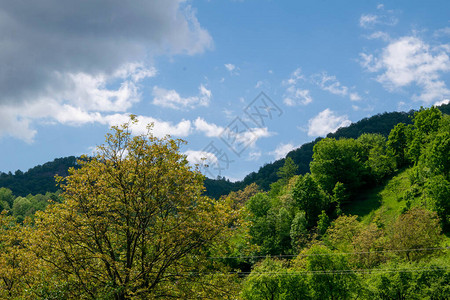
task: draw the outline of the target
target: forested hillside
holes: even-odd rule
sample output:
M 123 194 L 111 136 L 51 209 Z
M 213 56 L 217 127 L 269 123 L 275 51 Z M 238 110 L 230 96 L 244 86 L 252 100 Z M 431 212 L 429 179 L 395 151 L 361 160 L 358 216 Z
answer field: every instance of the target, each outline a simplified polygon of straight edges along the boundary
M 23 197 L 29 195 L 44 194 L 47 192 L 55 193 L 58 188 L 55 181 L 55 175 L 66 176 L 68 175 L 68 169 L 77 166 L 77 158 L 71 155 L 70 157 L 58 158 L 50 162 L 32 168 L 25 172 L 18 170 L 13 174 L 11 172 L 7 173 L 0 172 L 0 187 L 9 188 L 14 194 L 14 195 Z
M 408 112 L 393 112 L 380 114 L 367 118 L 361 120 L 346 127 L 340 128 L 334 133 L 329 133 L 326 137 L 333 138 L 356 138 L 365 133 L 378 133 L 387 137 L 392 129 L 399 123 L 411 124 L 413 115 L 415 111 L 412 110 Z M 242 180 L 234 183 L 230 182 L 223 178 L 216 180 L 205 178 L 205 186 L 207 190 L 206 195 L 213 197 L 217 197 L 227 194 L 231 191 L 241 189 L 250 184 L 255 183 L 263 189 L 268 190 L 271 184 L 278 179 L 277 174 L 278 169 L 284 164 L 285 160 L 284 158 L 271 163 L 266 164 L 260 168 L 257 172 L 253 172 L 248 175 Z M 286 157 L 291 157 L 298 167 L 297 174 L 305 174 L 310 171 L 309 165 L 312 160 L 313 150 L 314 145 L 322 138 L 319 138 L 312 142 L 303 144 L 300 148 L 294 150 L 288 153 Z M 437 107 L 445 114 L 450 113 L 450 104 Z
M 114 127 L 96 157 L 80 161 L 78 168 L 71 169 L 68 177 L 58 179 L 62 193 L 19 197 L 6 188 L 0 188 L 0 202 L 4 206 L 0 218 L 0 297 L 7 299 L 190 299 L 448 299 L 450 289 L 450 116 L 434 107 L 415 111 L 410 124 L 397 123 L 387 136 L 379 133 L 364 133 L 355 137 L 341 138 L 328 137 L 317 141 L 313 147 L 309 172 L 298 176 L 298 166 L 289 155 L 276 173 L 277 179 L 266 192 L 253 183 L 218 199 L 212 199 L 203 195 L 203 176 L 192 168 L 179 150 L 179 143 L 169 138 L 159 139 L 149 135 L 131 137 L 129 126 L 135 119 L 119 127 Z

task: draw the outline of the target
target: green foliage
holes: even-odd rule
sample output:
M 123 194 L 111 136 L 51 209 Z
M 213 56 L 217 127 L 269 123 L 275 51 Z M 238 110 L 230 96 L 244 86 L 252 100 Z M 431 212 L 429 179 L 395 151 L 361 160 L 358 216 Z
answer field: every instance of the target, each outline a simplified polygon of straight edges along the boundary
M 405 258 L 409 261 L 420 259 L 429 254 L 425 251 L 417 251 L 414 249 L 424 249 L 438 247 L 442 238 L 440 234 L 441 230 L 439 225 L 439 221 L 435 212 L 420 208 L 414 208 L 399 216 L 392 226 L 390 245 L 392 249 L 396 250 L 397 255 Z
M 386 178 L 392 174 L 396 168 L 396 163 L 395 159 L 387 150 L 386 141 L 385 137 L 379 134 L 363 134 L 356 140 L 361 143 L 365 151 L 365 156 L 368 158 L 365 158 L 365 164 L 368 169 L 370 174 L 369 177 L 377 183 L 379 183 Z
M 51 269 L 60 276 L 59 281 L 69 281 L 74 289 L 70 291 L 69 298 L 118 299 L 134 299 L 202 297 L 207 294 L 217 298 L 226 297 L 230 290 L 228 282 L 233 276 L 215 276 L 214 272 L 227 270 L 219 262 L 208 259 L 208 255 L 222 255 L 228 241 L 233 240 L 234 228 L 240 224 L 238 211 L 232 210 L 230 201 L 215 201 L 201 195 L 203 191 L 202 183 L 203 175 L 199 172 L 191 169 L 185 156 L 179 152 L 180 140 L 173 140 L 168 137 L 161 139 L 152 136 L 150 125 L 148 134 L 132 137 L 130 131 L 131 122 L 112 129 L 106 138 L 106 144 L 99 147 L 95 158 L 81 162 L 81 168 L 70 170 L 70 174 L 62 183 L 64 201 L 51 206 L 44 211 L 36 214 L 36 231 L 30 239 L 29 246 L 41 260 L 52 263 Z
M 333 249 L 336 249 L 342 252 L 352 252 L 352 242 L 355 236 L 359 234 L 362 229 L 362 225 L 360 223 L 357 219 L 357 216 L 350 216 L 342 215 L 332 222 L 331 226 L 328 228 L 325 239 L 326 243 Z
M 21 197 L 17 197 L 14 201 L 14 203 L 12 209 L 13 215 L 17 217 L 20 223 L 21 222 L 22 222 L 25 217 L 32 214 L 32 204 L 30 199 L 29 198 Z
M 414 113 L 414 125 L 417 130 L 421 133 L 427 135 L 438 130 L 440 121 L 442 117 L 442 112 L 436 107 L 432 106 L 432 107 L 424 109 L 422 106 L 420 110 Z
M 312 272 L 309 278 L 309 284 L 312 291 L 312 295 L 314 299 L 347 299 L 352 297 L 359 289 L 357 277 L 351 270 L 351 268 L 346 256 L 334 253 L 324 246 L 316 245 L 310 248 L 306 253 L 306 270 Z
M 2 205 L 2 210 L 11 208 L 13 206 L 14 198 L 15 198 L 11 190 L 7 188 L 2 188 L 4 187 L 0 188 L 0 205 Z
M 388 149 L 392 154 L 395 159 L 398 168 L 402 168 L 408 164 L 406 153 L 411 136 L 411 127 L 406 125 L 403 123 L 398 123 L 392 130 L 389 135 L 388 140 L 386 144 Z
M 296 165 L 295 164 L 291 157 L 287 157 L 283 166 L 278 170 L 277 175 L 281 179 L 283 183 L 287 183 L 289 179 L 295 175 L 298 169 L 298 166 Z
M 369 118 L 365 118 L 347 127 L 340 128 L 334 133 L 329 133 L 326 137 L 335 139 L 346 138 L 350 138 L 357 139 L 361 134 L 368 133 L 378 133 L 387 138 L 392 128 L 400 123 L 411 124 L 414 111 L 409 112 L 394 112 L 378 114 Z M 262 189 L 266 191 L 270 189 L 270 185 L 278 180 L 277 171 L 284 165 L 284 158 L 271 163 L 265 164 L 257 172 L 253 172 L 247 175 L 242 181 L 234 183 L 226 183 L 222 180 L 205 180 L 205 185 L 207 189 L 206 194 L 218 198 L 218 196 L 227 194 L 231 191 L 241 189 L 247 185 L 254 183 L 258 184 Z M 303 144 L 300 148 L 294 150 L 289 153 L 287 157 L 291 157 L 298 168 L 297 174 L 303 175 L 310 172 L 310 163 L 312 160 L 314 145 L 322 139 L 318 137 L 315 141 Z M 450 105 L 444 105 L 438 108 L 446 112 L 450 111 Z
M 367 172 L 367 168 L 363 159 L 365 155 L 364 149 L 360 143 L 352 139 L 342 139 L 338 140 L 327 138 L 317 143 L 314 148 L 313 160 L 310 165 L 312 175 L 326 192 L 331 193 L 337 182 L 341 182 L 350 193 L 354 193 L 357 189 L 363 185 Z
M 450 271 L 446 268 L 442 268 L 442 264 L 438 264 L 433 262 L 407 263 L 400 263 L 392 262 L 379 266 L 380 272 L 376 271 L 366 278 L 366 294 L 364 298 L 371 299 L 447 299 L 450 292 Z
M 318 218 L 317 227 L 318 233 L 321 235 L 323 235 L 326 231 L 330 225 L 330 219 L 324 210 L 322 210 L 322 211 Z
M 250 275 L 245 280 L 243 284 L 242 295 L 242 299 L 255 300 L 263 300 L 268 299 L 272 300 L 308 299 L 310 298 L 309 289 L 304 275 L 295 271 L 297 270 L 287 268 L 282 261 L 268 258 L 266 259 L 255 265 Z
M 439 175 L 431 178 L 428 182 L 426 186 L 426 191 L 429 198 L 431 198 L 433 207 L 440 219 L 442 226 L 443 230 L 447 232 L 450 231 L 450 183 L 443 175 Z
M 250 228 L 250 235 L 252 239 L 252 242 L 260 247 L 259 252 L 260 254 L 265 255 L 269 254 L 271 255 L 284 254 L 289 252 L 291 247 L 291 238 L 290 233 L 292 218 L 286 207 L 280 206 L 280 203 L 276 202 L 267 195 L 267 193 L 259 193 L 254 196 L 248 201 L 246 206 L 250 213 L 249 219 L 253 225 Z
M 70 157 L 58 158 L 50 162 L 32 168 L 25 172 L 19 170 L 12 174 L 0 173 L 0 187 L 9 188 L 14 195 L 24 197 L 30 194 L 34 195 L 39 194 L 44 194 L 48 192 L 56 192 L 58 188 L 55 181 L 55 175 L 66 176 L 68 175 L 68 169 L 72 167 L 78 168 L 77 158 L 71 155 Z
M 320 187 L 313 177 L 309 174 L 304 175 L 306 176 L 299 177 L 292 192 L 293 198 L 294 203 L 296 208 L 305 212 L 305 218 L 307 223 L 307 227 L 311 228 L 317 224 L 318 217 L 322 210 L 326 209 L 329 203 L 328 198 L 324 191 Z
M 442 132 L 435 135 L 432 139 L 423 158 L 422 158 L 424 166 L 430 170 L 431 174 L 440 174 L 444 175 L 448 179 L 450 179 L 450 132 Z
M 307 241 L 309 232 L 308 233 L 307 226 L 307 222 L 305 216 L 305 212 L 303 211 L 299 211 L 295 216 L 295 217 L 292 222 L 290 230 L 290 234 L 292 246 L 293 249 L 298 250 L 299 250 L 305 246 L 306 246 Z

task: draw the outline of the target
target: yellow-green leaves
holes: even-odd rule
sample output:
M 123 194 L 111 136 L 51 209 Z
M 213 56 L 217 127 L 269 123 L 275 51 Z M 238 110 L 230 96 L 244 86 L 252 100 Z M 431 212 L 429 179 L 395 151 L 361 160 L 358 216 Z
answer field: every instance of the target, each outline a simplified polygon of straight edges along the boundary
M 168 137 L 159 139 L 149 133 L 145 135 L 133 136 L 130 128 L 138 121 L 132 117 L 130 123 L 115 127 L 106 137 L 106 143 L 98 148 L 96 157 L 79 161 L 80 169 L 72 169 L 69 176 L 59 181 L 63 190 L 64 203 L 54 205 L 38 215 L 36 221 L 40 241 L 36 241 L 35 251 L 42 260 L 49 262 L 70 282 L 76 291 L 85 297 L 109 297 L 117 299 L 162 297 L 195 297 L 196 293 L 204 294 L 209 282 L 218 282 L 205 275 L 217 269 L 217 263 L 207 259 L 208 252 L 219 249 L 218 245 L 231 236 L 234 229 L 230 226 L 238 217 L 231 209 L 231 201 L 215 201 L 202 196 L 202 174 L 191 169 L 184 155 L 179 153 L 180 140 L 173 140 Z M 228 290 L 222 286 L 221 290 L 224 294 Z

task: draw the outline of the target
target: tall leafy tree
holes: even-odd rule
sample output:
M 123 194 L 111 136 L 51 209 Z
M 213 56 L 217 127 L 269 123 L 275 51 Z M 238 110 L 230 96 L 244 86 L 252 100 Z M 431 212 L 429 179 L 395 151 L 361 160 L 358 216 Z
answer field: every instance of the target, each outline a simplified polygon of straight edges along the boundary
M 281 179 L 283 183 L 287 183 L 289 179 L 295 175 L 298 169 L 298 167 L 294 162 L 291 157 L 287 157 L 283 166 L 278 170 L 277 175 Z
M 297 208 L 305 212 L 305 218 L 307 223 L 308 229 L 316 225 L 318 217 L 322 210 L 326 209 L 328 202 L 328 197 L 315 180 L 309 173 L 304 176 L 299 178 L 292 192 L 293 200 Z
M 397 167 L 401 168 L 408 164 L 408 160 L 406 154 L 408 147 L 408 143 L 410 142 L 411 134 L 411 127 L 403 123 L 399 123 L 392 129 L 389 135 L 387 143 L 387 147 L 394 157 L 396 161 Z
M 392 226 L 391 241 L 391 248 L 399 251 L 395 253 L 409 261 L 416 260 L 435 252 L 421 251 L 417 251 L 414 249 L 422 249 L 438 247 L 442 237 L 440 234 L 441 231 L 436 213 L 422 208 L 414 208 L 399 216 Z
M 72 283 L 71 298 L 141 299 L 158 298 L 200 298 L 205 295 L 227 298 L 225 280 L 228 276 L 214 277 L 212 270 L 216 270 L 217 262 L 206 258 L 211 253 L 217 253 L 221 244 L 229 239 L 233 229 L 229 224 L 238 224 L 229 204 L 203 197 L 202 176 L 200 172 L 192 170 L 185 157 L 179 151 L 180 140 L 167 138 L 158 139 L 151 134 L 151 125 L 147 134 L 132 137 L 131 128 L 137 121 L 133 118 L 130 122 L 114 128 L 106 137 L 106 143 L 98 148 L 98 156 L 81 162 L 79 170 L 71 169 L 69 177 L 59 178 L 65 202 L 53 205 L 45 211 L 37 214 L 36 231 L 30 243 L 33 250 L 40 258 L 52 264 L 61 276 L 62 281 Z
M 364 179 L 367 174 L 367 169 L 364 163 L 364 150 L 361 144 L 353 139 L 344 139 L 336 140 L 332 138 L 326 138 L 317 143 L 314 148 L 313 160 L 310 165 L 312 175 L 318 182 L 322 186 L 325 191 L 331 194 L 337 182 L 341 182 L 351 194 L 364 184 Z

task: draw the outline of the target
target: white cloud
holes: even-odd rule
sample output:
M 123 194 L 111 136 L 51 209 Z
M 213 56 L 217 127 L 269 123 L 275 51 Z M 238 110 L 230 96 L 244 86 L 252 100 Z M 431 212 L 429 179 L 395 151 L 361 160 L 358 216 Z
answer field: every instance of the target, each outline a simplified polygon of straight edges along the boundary
M 188 150 L 183 153 L 185 154 L 188 161 L 192 164 L 199 164 L 201 165 L 211 163 L 217 163 L 218 161 L 217 157 L 212 153 L 203 151 L 189 150 Z
M 333 94 L 342 96 L 346 96 L 348 93 L 348 88 L 345 86 L 341 85 L 341 83 L 337 80 L 335 76 L 331 76 L 326 73 L 327 72 L 322 72 L 321 74 L 317 74 L 313 75 L 313 78 L 320 88 Z
M 390 41 L 391 39 L 390 35 L 388 33 L 380 31 L 375 32 L 370 34 L 371 35 L 365 36 L 369 39 L 379 39 L 385 41 Z
M 285 96 L 283 100 L 284 104 L 288 106 L 295 106 L 301 104 L 306 105 L 312 102 L 313 100 L 310 94 L 310 91 L 306 89 L 301 89 L 294 86 L 289 86 L 286 90 Z
M 137 135 L 147 133 L 147 125 L 153 123 L 154 125 L 151 131 L 153 135 L 160 138 L 168 135 L 180 137 L 185 137 L 189 135 L 192 131 L 192 126 L 191 121 L 187 120 L 183 120 L 175 124 L 171 122 L 161 120 L 146 116 L 136 116 L 139 122 L 131 126 L 132 133 Z M 129 114 L 115 114 L 102 117 L 98 122 L 111 126 L 118 125 L 125 123 L 129 121 Z
M 283 96 L 283 101 L 285 105 L 290 106 L 294 106 L 302 104 L 302 105 L 306 105 L 312 102 L 313 100 L 308 89 L 303 89 L 298 86 L 299 81 L 305 79 L 301 71 L 300 67 L 293 71 L 288 79 L 282 81 L 282 85 L 287 86 L 285 92 Z
M 164 107 L 175 109 L 192 109 L 198 106 L 208 106 L 212 95 L 211 91 L 201 84 L 199 87 L 199 95 L 184 98 L 179 95 L 175 90 L 168 90 L 155 86 L 153 90 L 152 94 L 154 98 L 152 103 L 159 106 Z
M 391 42 L 383 50 L 381 54 L 377 57 L 371 54 L 361 54 L 361 65 L 370 72 L 381 72 L 376 79 L 385 86 L 388 90 L 392 91 L 396 89 L 412 85 L 419 87 L 423 91 L 418 95 L 414 95 L 413 99 L 422 101 L 428 104 L 440 100 L 450 95 L 450 91 L 446 86 L 445 82 L 440 77 L 441 73 L 445 73 L 450 71 L 450 61 L 446 47 L 432 47 L 416 37 L 407 36 Z
M 226 64 L 224 65 L 226 69 L 230 72 L 234 72 L 232 71 L 235 70 L 236 66 L 230 63 L 228 64 Z
M 360 27 L 365 28 L 371 28 L 378 25 L 393 26 L 394 26 L 398 23 L 398 19 L 394 16 L 394 12 L 391 10 L 384 10 L 384 6 L 377 6 L 377 9 L 380 11 L 376 14 L 362 14 L 360 18 L 359 23 Z
M 209 123 L 202 118 L 198 117 L 194 122 L 195 128 L 198 131 L 202 132 L 208 137 L 219 137 L 222 133 L 224 130 L 224 128 L 212 123 Z
M 231 75 L 239 75 L 238 70 L 239 72 L 239 68 L 234 65 L 234 64 L 229 63 L 224 65 L 226 69 L 230 72 Z
M 302 73 L 301 68 L 298 68 L 292 72 L 290 78 L 286 80 L 283 80 L 282 84 L 285 85 L 290 85 L 288 86 L 296 85 L 299 80 L 304 79 L 304 77 Z
M 248 160 L 252 161 L 256 161 L 259 160 L 262 155 L 262 152 L 260 151 L 251 151 L 248 156 Z
M 327 108 L 316 116 L 308 121 L 308 136 L 324 136 L 331 132 L 335 132 L 338 128 L 347 126 L 351 124 L 351 122 L 346 115 L 338 116 L 334 112 Z
M 378 17 L 377 15 L 367 14 L 362 14 L 359 21 L 360 26 L 365 28 L 373 25 L 377 23 L 378 21 Z
M 277 160 L 285 157 L 288 153 L 296 148 L 297 147 L 290 143 L 285 144 L 283 143 L 282 143 L 278 145 L 274 151 L 270 152 L 275 158 Z
M 432 105 L 436 106 L 440 106 L 445 104 L 445 105 L 450 103 L 450 99 L 443 99 L 443 100 L 436 102 Z
M 346 97 L 348 96 L 351 101 L 358 101 L 362 99 L 357 92 L 352 92 L 347 86 L 343 85 L 337 80 L 336 76 L 329 75 L 325 72 L 323 72 L 318 74 L 314 74 L 312 77 L 313 82 L 317 84 L 321 89 L 335 95 Z
M 361 98 L 358 93 L 354 92 L 353 92 L 349 94 L 349 97 L 351 101 L 357 101 L 361 100 Z
M 60 81 L 64 88 L 56 89 L 49 85 L 46 92 L 39 95 L 34 99 L 23 103 L 12 104 L 8 103 L 0 104 L 1 114 L 8 113 L 8 117 L 3 117 L 2 120 L 8 120 L 8 124 L 13 124 L 12 127 L 1 121 L 0 125 L 0 137 L 6 135 L 18 138 L 29 143 L 33 142 L 34 137 L 37 132 L 33 127 L 33 123 L 37 121 L 53 124 L 58 123 L 73 126 L 79 126 L 87 123 L 102 122 L 103 116 L 109 113 L 125 112 L 135 103 L 140 101 L 141 96 L 138 91 L 139 81 L 156 74 L 156 70 L 152 68 L 147 69 L 140 64 L 127 65 L 120 68 L 116 73 L 109 76 L 102 74 L 95 76 L 85 73 L 73 73 L 59 74 Z M 107 87 L 109 83 L 116 80 L 121 81 L 117 89 Z
M 250 147 L 254 147 L 258 139 L 266 137 L 269 137 L 274 135 L 274 133 L 270 132 L 269 132 L 267 127 L 263 127 L 265 128 L 253 128 L 238 135 L 236 140 L 239 142 L 246 144 L 249 144 Z
M 257 141 L 261 138 L 273 136 L 275 133 L 268 131 L 268 127 L 260 128 L 247 128 L 249 130 L 236 132 L 233 128 L 227 127 L 223 129 L 220 135 L 218 135 L 229 141 L 232 147 L 236 147 L 239 151 L 241 148 L 245 148 L 249 147 L 251 148 L 255 147 Z
M 30 127 L 30 120 L 25 118 L 18 118 L 17 115 L 19 114 L 20 108 L 13 106 L 8 106 L 4 105 L 0 107 L 0 137 L 5 136 L 11 136 L 22 140 L 28 143 L 32 143 L 37 131 Z

